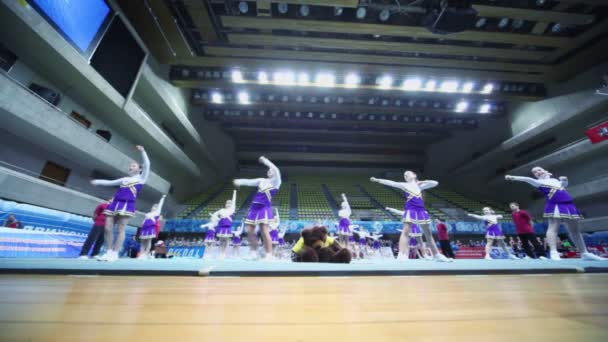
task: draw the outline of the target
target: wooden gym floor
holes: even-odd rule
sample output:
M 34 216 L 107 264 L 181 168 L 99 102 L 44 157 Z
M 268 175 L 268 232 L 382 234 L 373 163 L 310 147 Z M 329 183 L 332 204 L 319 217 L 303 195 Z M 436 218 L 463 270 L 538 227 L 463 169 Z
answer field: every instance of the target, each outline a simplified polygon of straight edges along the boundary
M 232 278 L 73 276 L 0 276 L 0 341 L 219 341 L 310 341 L 369 342 L 392 341 L 570 341 L 608 341 L 608 274 L 556 274 L 550 275 L 435 276 L 377 277 Z

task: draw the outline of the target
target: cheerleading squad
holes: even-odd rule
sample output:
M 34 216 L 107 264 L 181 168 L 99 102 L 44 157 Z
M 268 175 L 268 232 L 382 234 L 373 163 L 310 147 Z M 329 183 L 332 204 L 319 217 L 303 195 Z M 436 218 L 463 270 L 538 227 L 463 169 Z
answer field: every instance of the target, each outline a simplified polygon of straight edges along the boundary
M 235 179 L 233 183 L 237 189 L 241 186 L 257 187 L 257 191 L 243 223 L 236 231 L 232 232 L 233 218 L 236 208 L 237 190 L 233 192 L 232 198 L 227 200 L 224 207 L 211 214 L 210 222 L 201 226 L 207 230 L 205 240 L 207 247 L 213 247 L 219 238 L 218 258 L 226 258 L 231 239 L 234 251 L 240 255 L 241 235 L 246 231 L 249 242 L 249 252 L 245 259 L 254 260 L 260 259 L 269 260 L 280 258 L 278 250 L 284 250 L 286 229 L 280 229 L 280 219 L 271 202 L 279 191 L 282 183 L 280 169 L 263 155 L 258 161 L 269 169 L 265 178 L 245 179 Z M 130 218 L 135 215 L 137 198 L 148 178 L 150 171 L 150 162 L 143 146 L 136 146 L 142 157 L 142 163 L 131 162 L 128 169 L 128 176 L 114 180 L 94 180 L 90 183 L 96 186 L 119 186 L 112 200 L 96 209 L 95 224 L 83 248 L 82 256 L 87 257 L 90 247 L 95 244 L 94 256 L 104 241 L 107 252 L 97 259 L 101 261 L 115 261 L 125 238 L 125 230 Z M 443 222 L 437 220 L 441 247 L 444 253 L 440 253 L 431 231 L 431 218 L 425 206 L 422 193 L 439 185 L 435 180 L 419 180 L 413 171 L 404 171 L 404 181 L 395 181 L 371 177 L 370 181 L 400 190 L 404 193 L 404 210 L 385 209 L 402 217 L 403 226 L 400 234 L 397 260 L 408 260 L 412 249 L 420 257 L 441 262 L 453 261 L 453 254 L 447 240 L 447 231 Z M 350 219 L 352 212 L 346 195 L 342 193 L 337 233 L 337 237 L 330 236 L 326 227 L 318 226 L 302 230 L 300 238 L 291 250 L 291 259 L 295 262 L 320 262 L 349 263 L 351 259 L 364 257 L 370 239 L 373 252 L 381 248 L 379 239 L 382 235 L 369 233 L 352 224 Z M 552 174 L 540 167 L 536 167 L 531 170 L 535 178 L 506 175 L 505 180 L 528 183 L 544 194 L 547 200 L 543 217 L 549 221 L 546 239 L 550 252 L 550 260 L 560 260 L 557 248 L 559 223 L 565 225 L 583 260 L 604 260 L 588 251 L 576 221 L 583 218 L 566 189 L 568 185 L 567 177 L 553 178 Z M 506 246 L 499 222 L 504 217 L 495 214 L 491 208 L 485 206 L 480 215 L 468 213 L 469 217 L 485 222 L 486 229 L 486 259 L 491 259 L 490 251 L 495 241 L 511 259 L 518 259 Z M 141 258 L 148 258 L 152 239 L 156 237 L 165 195 L 146 215 L 139 236 L 142 246 Z M 531 221 L 531 217 L 512 202 L 513 218 L 516 224 Z M 521 232 L 517 229 L 520 239 L 535 243 L 534 230 Z M 258 233 L 262 236 L 263 256 L 259 254 Z M 424 253 L 428 248 L 430 255 Z

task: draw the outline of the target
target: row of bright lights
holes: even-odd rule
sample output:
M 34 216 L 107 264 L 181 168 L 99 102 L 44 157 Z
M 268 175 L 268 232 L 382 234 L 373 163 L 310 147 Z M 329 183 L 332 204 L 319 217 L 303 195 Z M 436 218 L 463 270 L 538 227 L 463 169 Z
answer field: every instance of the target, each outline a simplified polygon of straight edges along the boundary
M 246 105 L 251 104 L 250 95 L 245 91 L 238 92 L 236 97 L 239 104 Z M 463 100 L 457 103 L 455 107 L 455 112 L 466 112 L 469 108 L 469 102 Z M 224 100 L 223 96 L 218 92 L 211 92 L 211 103 L 216 104 L 223 104 Z M 478 112 L 484 114 L 489 113 L 491 109 L 491 104 L 485 103 L 479 106 Z
M 459 81 L 451 80 L 443 81 L 440 85 L 435 79 L 430 79 L 425 82 L 420 78 L 409 78 L 404 80 L 401 85 L 400 89 L 407 91 L 418 91 L 456 93 L 471 93 L 475 87 L 475 83 L 469 81 L 461 84 Z M 312 81 L 308 73 L 301 73 L 297 74 L 289 71 L 283 72 L 274 72 L 272 75 L 272 83 L 278 85 L 292 85 L 328 87 L 336 87 L 336 78 L 333 74 L 325 73 L 316 74 Z M 361 77 L 354 73 L 348 73 L 344 79 L 344 86 L 347 88 L 357 88 L 361 82 Z M 395 82 L 392 76 L 387 75 L 378 78 L 376 83 L 380 89 L 394 89 Z M 261 84 L 270 84 L 271 80 L 270 75 L 266 72 L 260 71 L 257 76 L 257 81 Z M 232 81 L 236 83 L 246 83 L 241 71 L 235 69 L 231 74 Z M 494 89 L 494 85 L 490 83 L 485 84 L 480 93 L 485 94 L 491 94 Z

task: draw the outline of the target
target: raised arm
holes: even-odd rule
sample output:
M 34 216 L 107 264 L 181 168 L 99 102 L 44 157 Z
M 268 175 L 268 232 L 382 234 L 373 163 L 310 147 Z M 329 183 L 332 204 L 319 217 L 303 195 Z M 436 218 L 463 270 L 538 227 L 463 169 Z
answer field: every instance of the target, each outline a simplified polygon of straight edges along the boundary
M 562 187 L 566 188 L 567 186 L 568 188 L 569 183 L 568 178 L 564 176 L 560 177 L 559 178 L 559 179 L 561 183 Z
M 125 178 L 118 178 L 120 179 L 112 180 L 92 180 L 91 183 L 92 185 L 97 186 L 117 186 L 121 185 L 124 179 Z
M 506 175 L 505 178 L 506 180 L 515 181 L 525 182 L 535 187 L 538 187 L 542 185 L 534 178 L 517 176 Z
M 162 211 L 162 207 L 163 207 L 166 196 L 167 195 L 163 195 L 160 200 L 158 204 L 157 208 L 155 212 L 155 216 L 159 216 Z
M 142 158 L 142 164 L 141 181 L 142 183 L 146 183 L 148 179 L 150 172 L 150 161 L 145 150 L 143 146 L 139 145 L 138 144 L 137 149 L 141 152 Z
M 281 186 L 282 182 L 281 174 L 279 168 L 275 165 L 267 158 L 263 156 L 259 159 L 262 164 L 263 164 L 272 170 L 273 175 L 270 179 L 273 184 L 274 187 L 278 188 Z
M 243 186 L 247 186 L 256 187 L 265 179 L 261 178 L 258 178 L 254 179 L 235 179 L 233 182 L 234 185 L 238 187 Z
M 439 183 L 437 181 L 431 180 L 424 180 L 418 182 L 418 186 L 419 186 L 421 190 L 425 190 L 433 188 L 437 186 L 438 186 Z
M 236 205 L 237 191 L 235 190 L 233 190 L 233 194 L 231 202 L 232 202 L 232 204 L 228 209 L 228 216 L 230 216 L 234 214 L 236 210 Z
M 379 179 L 372 177 L 371 176 L 370 181 L 374 182 L 387 186 L 396 188 L 402 190 L 404 190 L 404 186 L 402 183 L 398 182 L 390 181 L 392 180 Z
M 343 207 L 339 212 L 340 216 L 344 218 L 347 218 L 351 216 L 352 214 L 352 210 L 346 197 L 345 194 L 342 194 L 343 203 L 347 204 L 346 205 L 344 209 Z
M 387 211 L 391 212 L 400 216 L 404 216 L 402 215 L 406 212 L 403 211 L 388 207 L 384 209 L 388 210 Z

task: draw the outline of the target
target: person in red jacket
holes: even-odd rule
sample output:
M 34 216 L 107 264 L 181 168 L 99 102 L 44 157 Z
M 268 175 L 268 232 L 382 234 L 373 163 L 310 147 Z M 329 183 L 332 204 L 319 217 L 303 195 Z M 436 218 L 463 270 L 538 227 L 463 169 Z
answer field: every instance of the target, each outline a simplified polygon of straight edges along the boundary
M 94 244 L 93 250 L 91 254 L 91 257 L 98 255 L 101 248 L 104 242 L 104 236 L 106 216 L 104 212 L 113 199 L 109 199 L 109 200 L 105 202 L 98 205 L 95 210 L 93 216 L 94 224 L 87 237 L 83 245 L 79 258 L 82 259 L 88 259 L 89 251 Z
M 8 218 L 4 223 L 4 227 L 12 228 L 17 229 L 23 229 L 23 224 L 19 221 L 17 220 L 15 215 L 14 214 L 10 214 L 9 213 Z
M 544 250 L 539 243 L 538 243 L 533 225 L 532 217 L 526 210 L 521 210 L 517 202 L 510 203 L 510 208 L 512 212 L 512 218 L 516 228 L 516 232 L 522 242 L 522 246 L 527 256 L 531 258 L 538 258 L 545 259 L 545 255 Z M 532 245 L 534 248 L 534 252 L 531 248 Z
M 453 251 L 450 244 L 447 225 L 443 219 L 437 218 L 436 220 L 439 243 L 443 253 L 446 257 L 453 259 L 455 258 Z

